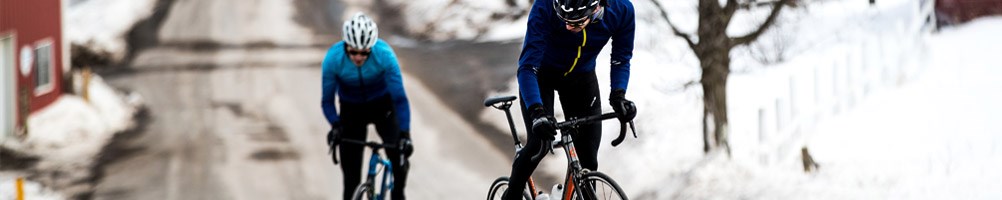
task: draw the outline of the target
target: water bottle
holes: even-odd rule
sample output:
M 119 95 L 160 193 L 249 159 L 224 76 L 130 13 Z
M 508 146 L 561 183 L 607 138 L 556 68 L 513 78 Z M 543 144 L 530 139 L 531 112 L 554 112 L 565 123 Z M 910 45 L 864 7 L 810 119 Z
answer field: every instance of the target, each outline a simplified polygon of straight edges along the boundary
M 553 194 L 554 195 L 552 199 L 550 200 L 559 200 L 562 198 L 563 192 L 563 188 L 561 184 L 555 184 L 551 189 L 551 194 Z

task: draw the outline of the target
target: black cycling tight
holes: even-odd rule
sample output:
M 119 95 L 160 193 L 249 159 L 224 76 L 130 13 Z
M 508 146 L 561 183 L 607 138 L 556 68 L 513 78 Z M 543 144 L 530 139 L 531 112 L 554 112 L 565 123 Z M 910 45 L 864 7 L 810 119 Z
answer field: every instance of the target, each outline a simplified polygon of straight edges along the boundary
M 400 132 L 396 117 L 393 112 L 393 105 L 389 95 L 373 101 L 361 104 L 341 102 L 341 122 L 344 139 L 366 141 L 367 135 L 367 128 L 368 124 L 374 124 L 377 132 L 384 144 L 396 145 L 400 138 Z M 350 143 L 342 143 L 340 146 L 341 166 L 344 177 L 344 191 L 343 196 L 345 200 L 351 199 L 351 195 L 360 182 L 363 174 L 362 168 L 364 146 Z M 408 170 L 401 165 L 401 158 L 399 150 L 395 148 L 385 148 L 386 155 L 393 165 L 394 173 L 394 187 L 391 194 L 393 200 L 405 200 L 404 191 L 406 186 Z
M 552 72 L 538 71 L 537 78 L 542 100 L 547 113 L 553 115 L 554 91 L 559 93 L 562 109 L 566 117 L 583 117 L 601 114 L 601 103 L 596 75 L 594 72 L 572 73 L 566 76 L 561 72 Z M 531 159 L 535 153 L 539 152 L 542 144 L 536 135 L 531 132 L 531 119 L 523 100 L 522 105 L 522 116 L 525 123 L 529 138 L 524 148 L 518 152 L 513 163 L 507 197 L 511 199 L 521 198 L 521 194 L 529 177 L 541 161 Z M 601 123 L 580 126 L 573 136 L 577 154 L 583 167 L 594 171 L 598 168 L 597 155 L 601 140 Z

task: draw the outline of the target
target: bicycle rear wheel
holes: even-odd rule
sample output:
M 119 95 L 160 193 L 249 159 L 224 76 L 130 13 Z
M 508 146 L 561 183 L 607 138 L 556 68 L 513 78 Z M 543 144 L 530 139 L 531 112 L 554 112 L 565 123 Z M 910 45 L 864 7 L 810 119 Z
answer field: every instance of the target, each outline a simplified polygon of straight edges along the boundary
M 612 179 L 608 176 L 600 172 L 589 172 L 582 176 L 580 180 L 578 180 L 576 189 L 571 199 L 578 200 L 628 200 L 628 198 L 620 186 Z
M 507 190 L 509 186 L 510 182 L 508 177 L 504 176 L 497 178 L 491 186 L 486 200 L 501 200 L 503 195 Z M 528 200 L 533 200 L 532 196 L 530 195 L 528 191 L 523 191 L 523 198 L 521 199 Z
M 359 185 L 355 190 L 352 196 L 352 200 L 371 200 L 375 198 L 373 196 L 374 194 L 371 182 L 366 182 L 366 183 Z

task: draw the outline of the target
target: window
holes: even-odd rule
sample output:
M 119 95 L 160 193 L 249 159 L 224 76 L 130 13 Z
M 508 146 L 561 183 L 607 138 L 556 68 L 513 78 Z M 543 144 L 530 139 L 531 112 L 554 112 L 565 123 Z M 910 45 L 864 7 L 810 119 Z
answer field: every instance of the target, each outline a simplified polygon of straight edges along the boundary
M 51 44 L 42 44 L 37 47 L 34 52 L 35 56 L 34 64 L 35 78 L 35 94 L 39 95 L 50 92 L 54 88 L 53 79 L 54 72 L 52 60 L 52 51 Z

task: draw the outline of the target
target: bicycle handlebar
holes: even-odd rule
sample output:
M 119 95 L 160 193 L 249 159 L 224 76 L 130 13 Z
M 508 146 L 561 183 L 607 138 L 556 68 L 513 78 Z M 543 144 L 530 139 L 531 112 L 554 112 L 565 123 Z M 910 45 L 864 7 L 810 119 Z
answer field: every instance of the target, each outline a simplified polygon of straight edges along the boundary
M 573 119 L 562 122 L 556 124 L 557 129 L 563 130 L 575 128 L 576 126 L 581 125 L 599 122 L 605 120 L 612 119 L 616 119 L 618 116 L 615 112 L 598 115 L 595 115 L 582 118 Z M 616 139 L 613 140 L 611 144 L 615 147 L 622 143 L 624 141 L 628 124 L 633 134 L 634 138 L 637 138 L 635 127 L 633 121 L 628 122 L 620 122 L 621 127 L 620 132 Z
M 367 141 L 363 141 L 348 139 L 342 139 L 341 142 L 344 143 L 357 144 L 365 146 L 373 149 L 373 153 L 376 154 L 379 149 L 397 148 L 397 145 L 390 145 L 379 143 Z M 335 148 L 332 145 L 330 152 L 332 156 L 335 165 L 340 164 L 337 157 Z M 408 161 L 406 156 L 402 153 L 400 154 L 401 160 L 401 165 L 405 165 Z
M 516 135 L 517 134 L 513 123 L 509 109 L 511 106 L 513 101 L 518 98 L 514 96 L 497 96 L 485 99 L 484 104 L 487 107 L 493 107 L 497 109 L 505 111 L 507 116 L 512 135 L 517 148 L 521 145 Z M 564 130 L 585 124 L 593 123 L 609 119 L 617 118 L 619 116 L 615 113 L 606 113 L 601 115 L 590 116 L 582 118 L 567 120 L 569 121 L 560 122 L 556 124 L 557 129 Z M 637 138 L 634 122 L 630 121 L 631 122 L 621 122 L 620 134 L 612 142 L 613 147 L 617 146 L 623 142 L 625 138 L 627 125 L 628 124 L 631 131 L 632 131 L 634 138 Z
M 357 144 L 366 146 L 375 150 L 389 148 L 395 148 L 398 146 L 394 145 L 391 145 L 379 143 L 368 141 L 363 141 L 348 139 L 342 139 L 343 144 L 344 143 Z

